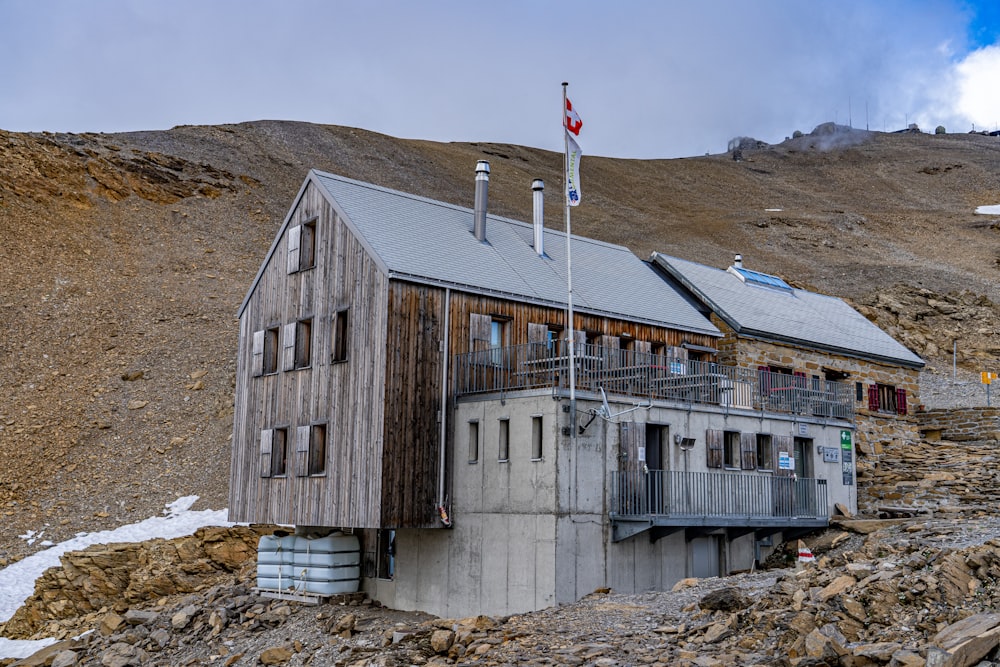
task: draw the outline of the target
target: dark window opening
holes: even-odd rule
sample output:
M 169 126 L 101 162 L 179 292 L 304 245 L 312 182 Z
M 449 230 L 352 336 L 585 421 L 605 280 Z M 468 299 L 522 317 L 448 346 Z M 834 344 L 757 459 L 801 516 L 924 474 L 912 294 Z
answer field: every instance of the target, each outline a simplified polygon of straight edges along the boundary
M 297 369 L 308 368 L 311 364 L 311 319 L 306 319 L 296 322 L 294 368 Z
M 286 475 L 287 439 L 288 432 L 287 428 L 275 428 L 272 432 L 271 442 L 270 463 L 270 468 L 269 472 L 271 477 L 280 477 Z
M 331 358 L 331 361 L 337 363 L 346 361 L 348 357 L 349 320 L 347 309 L 335 312 L 332 330 L 333 334 Z
M 543 453 L 543 420 L 542 416 L 532 416 L 532 427 L 531 458 L 534 462 L 542 459 Z
M 770 434 L 756 434 L 756 450 L 757 468 L 761 470 L 773 470 L 773 463 L 772 442 Z
M 729 468 L 739 468 L 741 460 L 740 455 L 740 433 L 735 431 L 724 431 L 723 454 L 723 466 Z
M 499 431 L 499 444 L 498 461 L 509 461 L 509 419 L 503 418 L 498 421 Z
M 321 475 L 325 474 L 326 451 L 326 424 L 316 424 L 311 427 L 308 455 L 308 475 Z

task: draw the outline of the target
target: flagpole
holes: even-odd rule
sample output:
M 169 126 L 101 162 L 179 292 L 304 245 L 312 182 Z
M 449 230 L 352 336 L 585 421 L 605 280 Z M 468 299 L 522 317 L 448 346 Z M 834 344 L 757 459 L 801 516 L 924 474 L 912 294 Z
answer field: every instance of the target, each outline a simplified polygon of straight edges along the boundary
M 567 104 L 567 92 L 568 82 L 562 82 L 563 91 L 562 122 L 564 129 L 564 176 L 563 183 L 565 214 L 566 236 L 567 284 L 567 317 L 569 389 L 571 424 L 571 439 L 575 441 L 576 429 L 575 360 L 574 356 L 575 346 L 574 318 L 571 259 L 571 238 L 570 203 L 568 183 L 569 161 L 569 146 Z

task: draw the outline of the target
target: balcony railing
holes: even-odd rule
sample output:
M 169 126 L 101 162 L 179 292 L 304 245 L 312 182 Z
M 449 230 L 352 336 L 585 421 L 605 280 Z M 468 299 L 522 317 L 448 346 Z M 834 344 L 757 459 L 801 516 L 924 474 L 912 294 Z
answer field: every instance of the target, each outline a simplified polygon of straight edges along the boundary
M 711 404 L 737 408 L 810 415 L 851 420 L 854 414 L 854 398 L 851 386 L 839 382 L 669 357 L 663 355 L 582 344 L 576 346 L 573 362 L 576 390 L 597 392 L 600 387 L 608 394 L 638 396 L 690 404 Z M 502 347 L 457 355 L 454 364 L 456 393 L 461 395 L 545 388 L 558 392 L 569 388 L 569 358 L 565 351 L 541 343 Z
M 613 524 L 629 523 L 634 527 L 639 521 L 639 528 L 620 530 L 616 527 L 615 534 L 624 538 L 650 527 L 740 527 L 757 529 L 811 527 L 828 525 L 829 512 L 826 479 L 799 479 L 772 475 L 729 473 L 703 473 L 651 470 L 647 472 L 612 472 L 609 512 Z

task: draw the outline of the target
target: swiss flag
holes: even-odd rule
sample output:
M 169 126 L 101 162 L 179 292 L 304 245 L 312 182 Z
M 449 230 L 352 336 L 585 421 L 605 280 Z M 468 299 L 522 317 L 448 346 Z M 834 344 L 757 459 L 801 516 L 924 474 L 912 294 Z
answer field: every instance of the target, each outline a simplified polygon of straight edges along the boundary
M 566 114 L 565 123 L 567 130 L 576 136 L 579 136 L 579 132 L 582 127 L 582 121 L 576 111 L 574 111 L 570 100 L 567 97 L 566 102 Z

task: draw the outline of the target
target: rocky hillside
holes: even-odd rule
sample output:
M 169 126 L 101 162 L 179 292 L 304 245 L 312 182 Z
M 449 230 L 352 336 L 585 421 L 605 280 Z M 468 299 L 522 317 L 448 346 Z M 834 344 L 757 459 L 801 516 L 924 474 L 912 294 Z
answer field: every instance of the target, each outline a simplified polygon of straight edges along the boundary
M 550 225 L 561 226 L 561 156 L 536 149 L 494 144 L 447 144 L 397 139 L 351 128 L 269 121 L 122 134 L 21 134 L 0 132 L 0 281 L 0 390 L 7 398 L 0 407 L 0 563 L 39 548 L 18 537 L 30 529 L 51 540 L 151 517 L 180 495 L 198 494 L 204 507 L 225 507 L 238 306 L 307 170 L 313 167 L 459 204 L 472 205 L 474 162 L 484 158 L 492 162 L 490 202 L 493 212 L 530 220 L 530 181 L 539 176 L 549 184 L 546 212 Z M 994 136 L 867 133 L 828 127 L 773 147 L 745 141 L 739 162 L 730 155 L 643 161 L 585 157 L 582 171 L 584 202 L 573 212 L 575 232 L 627 245 L 643 258 L 653 249 L 722 267 L 741 251 L 748 266 L 783 275 L 793 283 L 849 298 L 944 372 L 950 371 L 952 343 L 957 339 L 964 373 L 994 361 L 1000 345 L 996 302 L 1000 300 L 1000 231 L 994 217 L 974 215 L 975 206 L 1000 203 L 1000 143 Z

